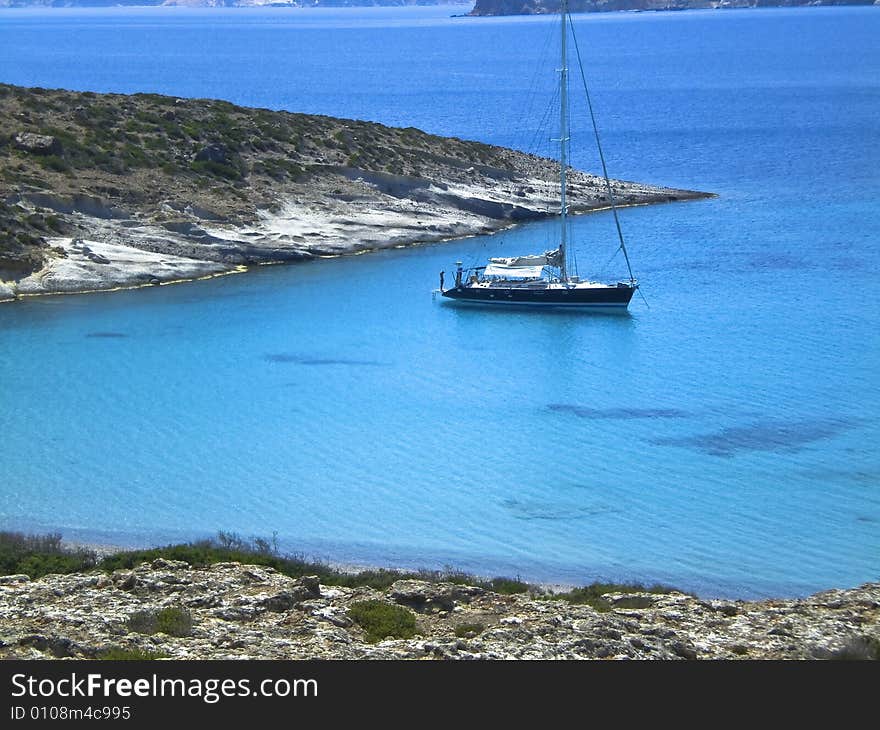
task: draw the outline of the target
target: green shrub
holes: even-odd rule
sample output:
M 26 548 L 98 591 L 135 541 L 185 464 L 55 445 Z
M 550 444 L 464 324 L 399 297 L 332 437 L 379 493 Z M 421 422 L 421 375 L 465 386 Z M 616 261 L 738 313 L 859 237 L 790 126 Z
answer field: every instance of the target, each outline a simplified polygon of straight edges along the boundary
M 32 227 L 41 230 L 45 229 L 46 222 L 42 215 L 37 213 L 33 213 L 28 215 L 26 219 L 27 223 Z
M 92 551 L 83 549 L 66 549 L 61 544 L 61 535 L 57 533 L 42 535 L 30 535 L 14 532 L 0 532 L 0 573 L 5 575 L 23 573 L 34 579 L 53 573 L 70 573 L 88 570 L 95 567 L 97 560 L 96 554 Z
M 166 607 L 159 610 L 146 610 L 136 612 L 129 617 L 127 624 L 129 630 L 138 633 L 150 635 L 158 633 L 163 633 L 170 636 L 183 637 L 191 634 L 193 625 L 192 616 L 188 609 L 180 607 Z
M 367 642 L 374 643 L 389 637 L 406 639 L 414 636 L 416 628 L 415 615 L 408 609 L 376 600 L 369 600 L 352 604 L 348 612 L 350 617 L 365 630 Z
M 399 580 L 422 580 L 430 582 L 449 582 L 462 585 L 471 585 L 506 594 L 527 592 L 530 586 L 522 581 L 498 577 L 488 581 L 454 569 L 403 571 L 381 568 L 364 570 L 356 573 L 343 572 L 325 564 L 296 555 L 280 555 L 274 536 L 271 540 L 254 537 L 247 540 L 233 533 L 220 532 L 217 538 L 144 550 L 125 551 L 104 557 L 99 566 L 109 573 L 121 569 L 131 569 L 144 562 L 150 562 L 158 558 L 184 561 L 196 567 L 201 567 L 220 562 L 236 562 L 270 567 L 287 576 L 295 578 L 310 575 L 317 575 L 322 584 L 350 587 L 368 587 L 383 591 Z
M 201 136 L 201 131 L 198 127 L 191 124 L 182 124 L 181 127 L 182 132 L 189 137 L 193 139 L 199 139 Z
M 177 607 L 167 607 L 160 610 L 156 617 L 157 632 L 166 634 L 172 636 L 181 637 L 191 635 L 193 624 L 192 616 L 188 609 Z
M 238 180 L 242 178 L 242 171 L 238 168 L 231 165 L 209 160 L 199 160 L 192 162 L 190 166 L 192 170 L 200 174 L 210 174 L 219 177 L 231 180 Z
M 139 121 L 147 125 L 157 125 L 161 123 L 162 119 L 153 112 L 142 110 L 135 111 L 135 118 Z
M 459 638 L 472 638 L 482 633 L 485 629 L 485 625 L 476 621 L 475 623 L 462 623 L 455 626 L 455 635 Z
M 650 587 L 646 587 L 640 584 L 593 583 L 565 593 L 551 594 L 544 597 L 553 600 L 562 600 L 571 604 L 582 605 L 588 605 L 601 612 L 611 611 L 612 605 L 602 597 L 605 593 L 641 593 L 664 594 L 672 592 L 677 589 L 657 584 Z M 634 608 L 646 608 L 653 604 L 643 599 L 634 597 L 631 601 L 617 604 L 621 607 Z
M 517 579 L 513 579 L 504 577 L 495 577 L 489 581 L 489 588 L 496 593 L 507 595 L 526 593 L 530 587 L 528 584 Z
M 56 155 L 48 155 L 46 156 L 38 157 L 39 162 L 42 167 L 57 172 L 67 172 L 70 168 L 68 164 L 60 157 Z
M 382 590 L 401 578 L 418 578 L 423 574 L 405 573 L 384 569 L 370 570 L 355 574 L 344 573 L 326 565 L 295 556 L 282 556 L 278 554 L 274 539 L 268 540 L 260 538 L 244 539 L 232 533 L 221 532 L 216 539 L 183 544 L 170 545 L 153 549 L 126 551 L 107 556 L 101 562 L 101 567 L 109 573 L 121 569 L 130 569 L 142 563 L 160 558 L 185 561 L 196 567 L 201 567 L 220 562 L 235 562 L 271 567 L 283 574 L 294 578 L 309 575 L 317 575 L 323 584 L 353 587 L 368 586 Z
M 150 165 L 151 163 L 143 149 L 141 139 L 136 142 L 126 142 L 121 151 L 121 157 L 124 164 L 130 167 L 141 167 Z

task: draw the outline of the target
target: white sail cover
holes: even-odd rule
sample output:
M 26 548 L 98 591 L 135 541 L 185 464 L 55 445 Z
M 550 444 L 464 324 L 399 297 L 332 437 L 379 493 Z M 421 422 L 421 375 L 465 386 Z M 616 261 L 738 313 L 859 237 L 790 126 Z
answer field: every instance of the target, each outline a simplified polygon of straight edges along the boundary
M 548 251 L 543 254 L 503 258 L 490 258 L 489 263 L 484 272 L 484 277 L 496 277 L 508 279 L 534 279 L 542 277 L 545 266 L 560 267 L 562 251 L 558 250 Z
M 537 255 L 532 255 L 504 258 L 489 258 L 490 263 L 501 265 L 507 267 L 517 267 L 552 266 L 556 267 L 560 266 L 562 255 L 560 250 L 557 249 Z

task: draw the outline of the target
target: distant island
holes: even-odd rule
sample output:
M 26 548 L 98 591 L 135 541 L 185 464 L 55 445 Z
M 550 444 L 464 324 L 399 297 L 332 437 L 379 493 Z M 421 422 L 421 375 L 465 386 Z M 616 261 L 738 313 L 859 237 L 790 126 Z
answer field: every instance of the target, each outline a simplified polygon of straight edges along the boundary
M 151 94 L 121 95 L 19 87 L 0 84 L 0 301 L 23 295 L 100 290 L 156 284 L 228 273 L 255 264 L 301 260 L 464 237 L 555 214 L 558 206 L 557 162 L 488 144 L 430 135 L 414 128 L 392 128 L 376 123 L 242 107 L 223 101 L 187 99 Z M 614 196 L 626 205 L 706 197 L 705 193 L 613 181 Z M 609 205 L 601 178 L 572 170 L 569 193 L 571 210 L 580 213 Z
M 358 7 L 381 6 L 385 7 L 406 6 L 469 5 L 469 0 L 0 0 L 0 8 L 5 7 L 105 7 L 128 6 L 133 7 L 172 6 L 195 7 Z
M 699 9 L 718 9 L 811 6 L 880 5 L 880 0 L 570 0 L 568 6 L 571 12 L 582 13 L 627 11 L 631 12 L 650 11 L 675 11 Z M 470 16 L 493 16 L 547 14 L 559 13 L 560 0 L 477 0 Z
M 0 8 L 41 7 L 114 7 L 119 6 L 140 7 L 167 6 L 198 7 L 316 7 L 335 8 L 339 7 L 469 5 L 469 0 L 0 0 Z M 570 0 L 569 9 L 575 13 L 627 11 L 671 11 L 701 9 L 813 6 L 880 5 L 880 0 Z M 494 16 L 548 14 L 559 12 L 560 0 L 477 0 L 468 16 Z

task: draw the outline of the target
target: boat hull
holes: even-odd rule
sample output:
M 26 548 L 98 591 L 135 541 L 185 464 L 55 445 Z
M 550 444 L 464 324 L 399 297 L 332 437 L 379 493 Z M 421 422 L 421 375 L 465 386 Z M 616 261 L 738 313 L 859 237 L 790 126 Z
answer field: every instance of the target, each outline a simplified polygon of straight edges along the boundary
M 588 309 L 626 309 L 637 287 L 627 285 L 614 287 L 581 287 L 544 289 L 529 289 L 514 287 L 477 287 L 467 286 L 457 287 L 443 291 L 442 296 L 458 304 L 467 304 L 497 306 L 513 306 L 543 308 Z

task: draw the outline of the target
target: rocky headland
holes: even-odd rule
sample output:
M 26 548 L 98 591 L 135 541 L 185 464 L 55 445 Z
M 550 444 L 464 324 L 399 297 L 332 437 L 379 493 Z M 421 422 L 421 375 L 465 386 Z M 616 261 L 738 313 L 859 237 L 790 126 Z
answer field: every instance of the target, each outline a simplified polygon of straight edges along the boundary
M 485 588 L 457 583 L 401 579 L 384 589 L 324 585 L 315 576 L 287 577 L 271 567 L 230 562 L 195 568 L 187 562 L 158 558 L 129 569 L 48 575 L 33 581 L 24 574 L 0 577 L 0 659 L 89 658 L 126 655 L 142 658 L 207 659 L 769 659 L 880 658 L 880 583 L 844 590 L 830 590 L 802 599 L 751 601 L 705 600 L 680 593 L 607 593 L 602 606 L 576 605 L 532 592 L 504 595 Z
M 400 129 L 367 122 L 240 107 L 223 101 L 176 98 L 151 94 L 121 95 L 0 86 L 0 301 L 23 295 L 91 291 L 157 284 L 223 274 L 258 264 L 294 261 L 451 239 L 497 230 L 517 222 L 552 215 L 558 204 L 554 161 L 487 144 L 431 135 L 413 128 Z M 702 193 L 614 180 L 614 197 L 629 205 L 707 197 Z M 608 206 L 601 178 L 573 170 L 570 179 L 571 210 L 583 212 Z

